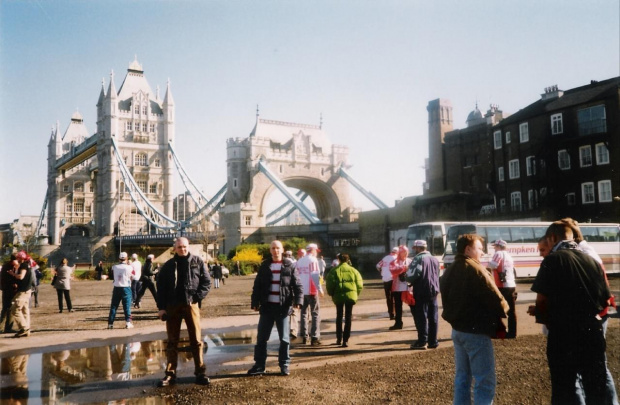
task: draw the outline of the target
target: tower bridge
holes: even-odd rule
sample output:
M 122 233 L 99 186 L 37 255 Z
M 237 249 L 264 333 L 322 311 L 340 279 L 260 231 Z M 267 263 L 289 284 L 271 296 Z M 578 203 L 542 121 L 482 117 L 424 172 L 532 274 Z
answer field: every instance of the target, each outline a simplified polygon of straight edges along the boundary
M 116 90 L 113 71 L 107 89 L 103 80 L 97 104 L 96 132 L 92 134 L 87 130 L 80 113 L 74 113 L 68 128 L 61 134 L 58 122 L 52 130 L 48 147 L 48 189 L 42 215 L 47 215 L 49 244 L 60 249 L 55 253 L 62 256 L 64 239 L 79 237 L 90 240 L 80 250 L 84 256 L 77 261 L 90 261 L 93 245 L 113 236 L 124 236 L 118 242 L 130 244 L 150 240 L 157 243 L 187 232 L 199 231 L 228 251 L 244 241 L 262 241 L 271 237 L 304 236 L 330 244 L 334 243 L 330 234 L 337 235 L 336 240 L 355 241 L 356 235 L 355 223 L 358 214 L 353 205 L 349 190 L 350 183 L 381 208 L 388 207 L 351 178 L 346 171 L 349 167 L 347 146 L 332 143 L 321 126 L 262 119 L 257 112 L 255 125 L 248 137 L 229 139 L 226 144 L 227 160 L 227 178 L 223 180 L 224 186 L 210 199 L 203 194 L 185 170 L 174 149 L 176 141 L 175 122 L 175 107 L 169 81 L 162 100 L 158 89 L 153 92 L 138 61 L 134 60 L 129 67 L 120 89 Z M 189 218 L 181 220 L 174 215 L 173 174 L 175 168 L 196 208 Z M 300 211 L 310 224 L 304 228 L 270 227 L 295 210 Z M 274 191 L 286 196 L 286 203 L 273 212 L 268 212 L 267 199 Z M 314 203 L 317 212 L 312 212 L 303 202 L 309 197 Z M 295 194 L 290 192 L 289 187 L 300 190 Z

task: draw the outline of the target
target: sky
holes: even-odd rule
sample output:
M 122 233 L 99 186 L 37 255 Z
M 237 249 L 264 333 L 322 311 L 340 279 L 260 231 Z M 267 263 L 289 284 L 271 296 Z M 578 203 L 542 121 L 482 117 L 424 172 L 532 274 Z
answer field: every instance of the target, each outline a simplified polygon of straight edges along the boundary
M 169 79 L 176 109 L 176 151 L 193 180 L 210 196 L 226 183 L 225 140 L 247 137 L 255 124 L 257 104 L 263 119 L 318 125 L 323 116 L 323 128 L 332 143 L 349 146 L 350 175 L 390 206 L 403 197 L 422 194 L 424 160 L 428 157 L 427 102 L 441 97 L 452 102 L 455 129 L 465 127 L 466 116 L 478 105 L 483 112 L 496 103 L 508 115 L 536 101 L 548 86 L 557 85 L 562 91 L 620 75 L 620 8 L 617 0 L 429 1 L 304 0 L 138 1 L 0 0 L 0 186 L 3 196 L 0 206 L 0 223 L 8 223 L 22 215 L 39 215 L 47 187 L 47 146 L 52 128 L 58 120 L 63 134 L 76 110 L 80 112 L 91 135 L 96 131 L 96 106 L 103 78 L 108 86 L 112 69 L 117 90 L 136 55 L 153 90 L 160 85 L 162 97 Z M 375 208 L 352 188 L 356 206 L 366 210 Z

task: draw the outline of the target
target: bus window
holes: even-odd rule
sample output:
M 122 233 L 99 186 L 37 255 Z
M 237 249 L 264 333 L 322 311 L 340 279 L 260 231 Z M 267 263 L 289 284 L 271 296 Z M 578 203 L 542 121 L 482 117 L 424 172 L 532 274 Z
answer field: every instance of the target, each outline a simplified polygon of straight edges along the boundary
M 499 239 L 509 242 L 511 241 L 510 230 L 507 226 L 484 226 L 486 233 L 486 243 L 492 243 Z M 485 235 L 480 235 L 483 236 Z
M 535 242 L 537 243 L 539 240 L 545 236 L 547 227 L 545 226 L 534 226 L 533 228 L 534 232 Z
M 429 225 L 419 225 L 413 226 L 408 229 L 407 240 L 407 246 L 412 254 L 413 250 L 412 247 L 415 240 L 425 240 L 427 243 L 427 245 L 430 249 L 433 246 L 431 242 L 432 236 L 432 227 L 429 223 Z M 436 253 L 432 252 L 430 253 L 434 255 Z
M 598 234 L 598 230 L 597 227 L 591 227 L 583 226 L 581 227 L 580 228 L 581 232 L 583 235 L 584 239 L 588 242 L 601 242 L 603 238 L 599 238 Z
M 534 234 L 532 226 L 522 226 L 518 227 L 510 227 L 511 236 L 511 240 L 508 242 L 517 243 L 536 243 L 537 241 Z
M 432 255 L 436 256 L 444 254 L 444 237 L 443 233 L 442 226 L 438 225 L 433 225 L 433 235 L 432 244 L 428 244 Z
M 467 225 L 454 225 L 449 228 L 447 232 L 447 238 L 445 254 L 450 255 L 456 255 L 456 243 L 459 236 L 470 233 L 476 233 L 476 229 L 475 225 L 469 224 Z M 483 237 L 485 235 L 480 235 Z
M 598 228 L 598 232 L 602 239 L 601 241 L 608 242 L 620 242 L 620 228 L 612 226 L 602 226 Z

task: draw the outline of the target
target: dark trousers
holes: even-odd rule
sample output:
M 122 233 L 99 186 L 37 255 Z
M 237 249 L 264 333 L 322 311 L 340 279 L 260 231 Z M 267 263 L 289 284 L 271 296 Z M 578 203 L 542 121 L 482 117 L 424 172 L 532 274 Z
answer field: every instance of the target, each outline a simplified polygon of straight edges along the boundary
M 132 280 L 131 282 L 131 286 L 132 302 L 137 302 L 137 299 L 138 293 L 140 290 L 140 288 L 141 284 L 139 280 Z
M 337 303 L 336 306 L 337 313 L 336 314 L 336 334 L 338 342 L 342 341 L 344 343 L 348 342 L 351 333 L 352 313 L 354 302 L 347 302 L 345 303 Z M 343 311 L 344 313 L 344 335 L 343 332 Z
M 142 298 L 144 295 L 147 289 L 150 291 L 155 301 L 157 302 L 156 288 L 155 285 L 150 277 L 142 277 L 141 280 L 141 287 L 137 295 L 136 302 L 140 303 Z
M 395 318 L 395 324 L 399 324 L 402 325 L 402 309 L 403 305 L 402 300 L 402 292 L 400 291 L 395 291 L 393 292 L 392 293 L 392 297 L 394 302 Z
M 434 347 L 438 342 L 437 338 L 438 326 L 438 308 L 437 299 L 436 297 L 430 300 L 421 300 L 417 299 L 415 305 L 412 310 L 415 325 L 418 332 L 418 342 L 422 344 L 427 343 Z
M 384 281 L 383 284 L 386 300 L 388 311 L 390 318 L 394 318 L 394 308 L 392 294 L 391 290 L 392 286 L 392 282 L 391 280 L 389 281 Z
M 14 297 L 14 291 L 2 291 L 2 307 L 0 317 L 0 328 L 4 321 L 4 332 L 7 332 L 13 330 L 13 320 L 10 309 L 11 309 L 13 297 Z
M 570 328 L 560 329 L 556 327 L 550 327 L 547 344 L 547 356 L 551 376 L 552 390 L 551 404 L 578 404 L 575 382 L 578 374 L 582 379 L 583 390 L 585 395 L 586 404 L 606 404 L 606 359 L 605 355 L 606 343 L 600 323 L 593 318 L 589 329 L 585 324 L 580 328 Z
M 509 305 L 509 310 L 507 314 L 508 320 L 508 326 L 507 331 L 506 338 L 516 338 L 517 334 L 517 318 L 515 308 L 516 310 L 516 303 L 517 295 L 516 288 L 512 287 L 513 288 L 500 288 L 500 291 Z
M 67 304 L 67 308 L 68 310 L 72 310 L 72 304 L 70 294 L 70 290 L 58 289 L 57 290 L 57 295 L 58 301 L 59 311 L 63 311 L 63 294 Z

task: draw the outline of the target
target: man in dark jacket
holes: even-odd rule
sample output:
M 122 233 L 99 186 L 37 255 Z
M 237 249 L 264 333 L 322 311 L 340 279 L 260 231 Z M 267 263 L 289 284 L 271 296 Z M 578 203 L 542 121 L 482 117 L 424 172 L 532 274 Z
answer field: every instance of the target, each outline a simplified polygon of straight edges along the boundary
M 289 375 L 290 355 L 289 318 L 294 306 L 299 309 L 303 303 L 303 289 L 299 275 L 290 259 L 283 259 L 283 247 L 281 242 L 277 240 L 272 242 L 270 248 L 271 258 L 264 260 L 260 267 L 254 283 L 251 299 L 251 309 L 260 312 L 257 341 L 254 352 L 255 365 L 248 371 L 248 375 L 264 375 L 267 356 L 267 342 L 275 322 L 278 332 L 280 343 L 278 359 L 282 375 Z
M 438 328 L 438 309 L 437 296 L 439 292 L 439 262 L 427 249 L 427 242 L 424 240 L 415 240 L 413 246 L 415 255 L 407 273 L 407 281 L 413 285 L 413 293 L 415 300 L 415 305 L 413 308 L 413 315 L 418 335 L 418 340 L 409 347 L 415 350 L 424 350 L 428 347 L 433 349 L 438 347 L 439 343 L 437 338 Z
M 155 301 L 157 301 L 157 297 L 155 285 L 154 280 L 156 272 L 153 267 L 152 261 L 154 258 L 154 254 L 149 254 L 146 259 L 144 264 L 142 267 L 140 282 L 141 283 L 141 287 L 137 295 L 136 303 L 136 307 L 139 308 L 141 307 L 141 300 L 145 293 L 147 289 L 151 292 Z
M 479 262 L 483 254 L 482 238 L 475 234 L 467 234 L 459 237 L 457 241 L 457 253 L 454 261 L 440 279 L 440 291 L 442 295 L 443 310 L 442 317 L 452 325 L 452 339 L 454 344 L 455 360 L 454 404 L 472 403 L 471 396 L 472 376 L 475 380 L 473 404 L 489 404 L 493 402 L 496 387 L 495 360 L 491 337 L 496 336 L 500 318 L 505 318 L 509 307 L 490 274 Z
M 206 375 L 206 367 L 203 360 L 199 302 L 203 300 L 209 292 L 211 284 L 210 276 L 202 259 L 188 252 L 189 243 L 186 238 L 181 237 L 175 241 L 175 256 L 164 264 L 159 274 L 157 282 L 157 303 L 159 310 L 158 316 L 162 321 L 166 321 L 167 341 L 167 357 L 166 376 L 159 382 L 158 386 L 167 386 L 176 383 L 176 372 L 178 356 L 178 345 L 182 320 L 185 320 L 188 332 L 195 368 L 196 384 L 207 385 L 211 382 Z

